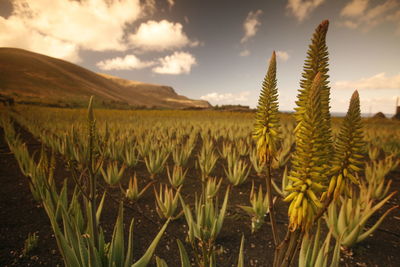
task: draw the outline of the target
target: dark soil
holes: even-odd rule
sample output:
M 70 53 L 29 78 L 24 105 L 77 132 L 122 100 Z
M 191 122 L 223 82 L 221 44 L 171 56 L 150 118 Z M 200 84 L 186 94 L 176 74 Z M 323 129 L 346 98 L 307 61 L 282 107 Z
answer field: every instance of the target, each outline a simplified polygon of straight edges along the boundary
M 0 133 L 0 266 L 63 266 L 63 261 L 58 251 L 56 242 L 45 211 L 32 197 L 28 185 L 28 179 L 23 176 L 16 161 L 4 140 L 4 134 L 1 128 Z M 258 232 L 251 234 L 249 217 L 235 205 L 249 205 L 248 195 L 251 189 L 251 179 L 257 185 L 262 182 L 253 171 L 247 182 L 240 186 L 233 188 L 230 193 L 228 215 L 217 241 L 218 254 L 217 259 L 218 266 L 236 266 L 241 236 L 245 234 L 245 266 L 271 266 L 273 259 L 273 241 L 269 223 L 264 224 Z M 370 237 L 349 251 L 342 253 L 342 266 L 400 266 L 400 213 L 397 209 L 385 219 L 380 228 Z M 137 204 L 125 203 L 125 225 L 127 226 L 133 217 L 135 221 L 134 234 L 134 256 L 137 260 L 144 252 L 158 232 L 164 222 L 160 219 L 155 211 L 154 191 L 150 188 Z M 156 255 L 166 260 L 170 267 L 180 266 L 178 247 L 175 240 L 179 239 L 184 243 L 187 250 L 191 256 L 191 247 L 185 242 L 186 223 L 183 216 L 169 224 L 168 228 L 157 248 Z M 101 223 L 106 232 L 106 236 L 110 237 L 117 214 L 119 195 L 119 188 L 108 188 L 109 195 L 101 219 Z M 189 163 L 189 170 L 182 193 L 186 203 L 193 203 L 195 194 L 200 192 L 201 185 L 198 172 L 194 166 L 194 156 Z M 134 170 L 137 174 L 140 189 L 150 181 L 144 162 L 139 162 L 138 166 L 127 171 L 123 183 L 125 187 L 128 181 L 128 174 L 132 175 Z M 281 239 L 285 233 L 287 217 L 286 212 L 288 205 L 278 202 L 276 206 L 278 224 Z M 39 239 L 38 247 L 27 256 L 21 256 L 28 233 L 37 232 Z M 33 152 L 39 150 L 41 145 L 31 134 L 21 128 L 17 128 L 20 135 L 28 145 L 29 150 Z M 57 161 L 56 177 L 58 184 L 70 176 L 61 157 Z M 400 167 L 389 175 L 393 181 L 392 190 L 398 190 L 400 186 Z M 381 214 L 390 207 L 400 203 L 399 193 L 378 212 Z M 213 173 L 214 177 L 225 177 L 221 161 Z M 156 187 L 158 191 L 158 183 L 168 183 L 164 170 L 163 175 L 156 177 Z M 225 179 L 220 195 L 221 201 L 228 184 Z M 274 175 L 280 177 L 279 170 Z M 172 167 L 172 159 L 168 164 Z M 371 222 L 377 219 L 376 215 Z

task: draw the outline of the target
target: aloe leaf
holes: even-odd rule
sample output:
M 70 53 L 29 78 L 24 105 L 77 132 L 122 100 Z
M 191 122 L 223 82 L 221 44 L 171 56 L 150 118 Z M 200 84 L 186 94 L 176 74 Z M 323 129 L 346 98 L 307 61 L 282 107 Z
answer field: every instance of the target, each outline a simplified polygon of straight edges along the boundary
M 360 223 L 363 227 L 369 218 L 371 216 L 389 200 L 396 192 L 392 192 L 391 194 L 386 197 L 386 198 L 382 200 L 366 213 Z
M 380 225 L 386 216 L 393 210 L 399 207 L 400 206 L 394 206 L 386 211 L 380 218 L 372 227 L 362 234 L 358 236 L 357 242 L 361 242 L 362 241 L 377 229 Z
M 345 247 L 350 247 L 355 244 L 360 233 L 362 229 L 361 225 L 360 224 L 350 232 L 344 239 L 342 243 Z
M 239 257 L 238 260 L 238 265 L 236 266 L 240 267 L 244 267 L 244 251 L 243 253 L 244 249 L 244 235 L 242 235 L 240 247 Z
M 157 256 L 156 259 L 156 261 L 157 267 L 168 267 L 167 262 L 166 264 L 165 260 L 162 259 Z
M 219 233 L 223 223 L 227 206 L 227 204 L 229 196 L 229 188 L 228 188 L 225 195 L 223 204 L 220 211 L 217 221 L 217 233 Z
M 185 248 L 181 241 L 178 239 L 177 238 L 177 242 L 180 254 L 181 263 L 181 267 L 190 267 L 190 261 Z
M 106 192 L 104 192 L 100 202 L 98 206 L 96 214 L 96 219 L 98 225 L 99 223 L 103 207 L 106 194 Z
M 167 227 L 170 220 L 167 220 L 167 221 L 163 226 L 157 235 L 148 248 L 143 256 L 136 262 L 131 266 L 133 267 L 146 267 L 148 263 L 149 263 L 154 252 L 161 238 Z
M 109 265 L 110 267 L 117 266 L 122 266 L 122 262 L 124 258 L 124 241 L 123 220 L 123 206 L 122 201 L 119 208 L 119 213 L 115 225 L 109 252 Z
M 128 242 L 128 247 L 126 252 L 126 256 L 125 260 L 124 267 L 128 267 L 132 265 L 133 261 L 133 233 L 134 223 L 134 219 L 132 219 L 130 224 Z

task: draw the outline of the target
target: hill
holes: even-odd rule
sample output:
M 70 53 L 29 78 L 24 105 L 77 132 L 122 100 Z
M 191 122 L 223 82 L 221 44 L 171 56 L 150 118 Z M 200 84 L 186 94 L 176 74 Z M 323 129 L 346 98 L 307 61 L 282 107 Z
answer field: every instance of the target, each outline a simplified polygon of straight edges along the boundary
M 0 94 L 11 97 L 18 103 L 30 103 L 61 106 L 86 106 L 90 95 L 94 95 L 98 105 L 109 107 L 136 107 L 159 108 L 207 108 L 212 106 L 207 101 L 193 100 L 177 94 L 172 87 L 127 80 L 109 75 L 99 74 L 69 62 L 20 49 L 12 48 L 0 48 Z

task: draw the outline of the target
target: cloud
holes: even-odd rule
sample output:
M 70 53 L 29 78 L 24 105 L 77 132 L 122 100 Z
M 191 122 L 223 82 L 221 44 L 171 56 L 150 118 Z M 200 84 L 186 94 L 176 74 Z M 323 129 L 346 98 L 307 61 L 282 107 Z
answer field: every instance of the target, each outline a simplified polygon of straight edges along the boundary
M 341 16 L 354 17 L 362 15 L 368 6 L 369 2 L 369 0 L 354 0 L 349 3 L 342 9 L 340 14 Z
M 168 50 L 185 47 L 186 46 L 198 46 L 200 42 L 191 41 L 182 30 L 182 24 L 178 23 L 173 23 L 166 20 L 162 20 L 159 22 L 153 21 L 155 20 L 150 20 L 140 25 L 136 33 L 129 36 L 129 40 L 132 46 L 136 47 L 144 51 L 161 51 Z
M 396 75 L 392 76 L 388 76 L 383 72 L 373 76 L 365 78 L 360 79 L 355 81 L 339 81 L 335 83 L 335 88 L 340 89 L 350 89 L 352 90 L 359 89 L 357 90 L 370 89 L 376 90 L 381 89 L 395 89 L 400 90 L 400 73 Z
M 173 54 L 159 59 L 159 62 L 160 66 L 154 67 L 152 70 L 153 72 L 161 74 L 170 74 L 175 75 L 182 74 L 186 74 L 190 73 L 192 66 L 196 65 L 197 64 L 196 59 L 193 55 L 187 52 L 174 52 Z
M 236 93 L 237 94 L 229 93 L 220 93 L 214 92 L 200 97 L 200 99 L 205 100 L 216 103 L 225 103 L 242 102 L 246 102 L 248 101 L 248 97 L 251 93 L 248 91 L 242 91 L 244 92 Z
M 287 4 L 286 8 L 289 12 L 291 14 L 296 17 L 296 19 L 300 22 L 309 17 L 310 14 L 319 6 L 325 2 L 325 0 L 289 0 Z
M 135 55 L 129 54 L 131 55 L 127 55 L 124 57 L 118 57 L 101 61 L 96 64 L 96 66 L 103 70 L 125 70 L 140 69 L 148 67 L 155 65 L 155 61 L 142 61 L 137 57 Z
M 37 0 L 33 1 L 23 0 L 16 0 L 12 2 L 13 6 L 13 12 L 7 19 L 0 17 L 0 46 L 9 46 L 21 48 L 76 62 L 79 62 L 79 50 L 84 49 L 96 51 L 103 51 L 107 50 L 122 51 L 127 48 L 123 38 L 127 25 L 137 20 L 141 14 L 140 0 L 122 0 L 116 1 L 94 0 L 71 1 L 69 0 Z
M 284 62 L 286 62 L 290 57 L 291 56 L 287 53 L 289 52 L 283 51 L 277 51 L 276 54 L 277 58 L 283 61 Z
M 248 49 L 244 49 L 246 50 L 241 51 L 239 55 L 243 57 L 249 56 L 250 55 L 250 51 Z
M 260 18 L 263 12 L 261 11 L 263 10 L 258 10 L 254 12 L 252 11 L 250 11 L 245 20 L 243 24 L 244 34 L 244 35 L 241 40 L 241 43 L 245 43 L 246 42 L 256 34 L 260 25 L 261 25 Z
M 339 22 L 339 25 L 352 29 L 356 29 L 358 28 L 364 31 L 368 31 L 373 28 L 383 23 L 388 22 L 395 24 L 397 27 L 397 33 L 400 34 L 400 2 L 397 0 L 387 0 L 380 4 L 371 7 L 369 0 L 354 0 L 349 3 L 342 9 L 340 14 L 343 20 Z

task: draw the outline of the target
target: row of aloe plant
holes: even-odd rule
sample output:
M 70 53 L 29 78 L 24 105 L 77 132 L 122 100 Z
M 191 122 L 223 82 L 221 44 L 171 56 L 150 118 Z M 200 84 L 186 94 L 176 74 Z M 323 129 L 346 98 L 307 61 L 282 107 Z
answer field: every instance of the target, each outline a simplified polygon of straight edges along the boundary
M 167 227 L 169 220 L 167 220 L 142 257 L 135 262 L 133 256 L 133 231 L 134 219 L 131 220 L 128 234 L 127 247 L 125 247 L 124 218 L 124 209 L 123 202 L 120 202 L 118 216 L 114 226 L 114 230 L 110 241 L 106 240 L 101 224 L 101 215 L 106 197 L 106 192 L 98 199 L 99 192 L 97 180 L 103 159 L 98 153 L 98 149 L 95 138 L 96 128 L 91 99 L 88 110 L 88 125 L 87 162 L 79 176 L 75 178 L 76 183 L 72 195 L 68 193 L 68 184 L 66 179 L 59 190 L 54 176 L 55 162 L 55 153 L 51 154 L 50 160 L 48 160 L 47 152 L 42 148 L 39 160 L 35 161 L 34 156 L 29 154 L 26 146 L 18 136 L 13 128 L 11 120 L 6 118 L 1 122 L 5 131 L 5 135 L 11 151 L 14 153 L 22 171 L 29 179 L 30 187 L 34 196 L 43 206 L 49 218 L 57 243 L 60 252 L 66 266 L 147 266 L 151 259 L 156 247 Z M 78 174 L 72 171 L 73 176 Z

